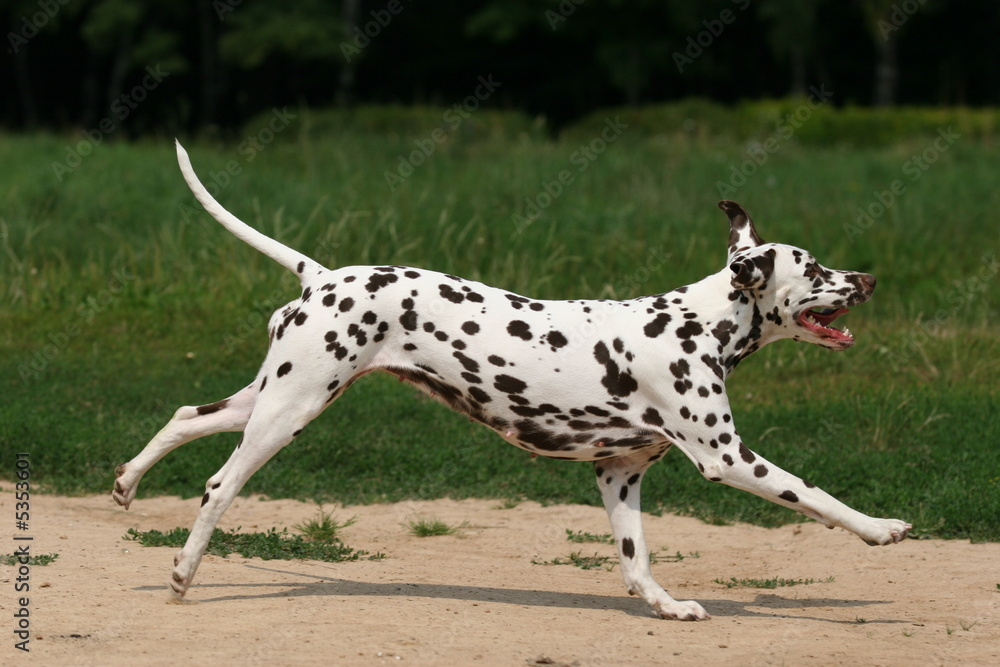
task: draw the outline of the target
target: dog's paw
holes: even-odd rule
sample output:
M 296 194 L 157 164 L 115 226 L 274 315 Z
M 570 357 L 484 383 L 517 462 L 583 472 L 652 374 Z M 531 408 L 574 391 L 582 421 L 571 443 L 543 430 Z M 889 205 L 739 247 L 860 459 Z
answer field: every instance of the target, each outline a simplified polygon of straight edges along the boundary
M 132 475 L 128 474 L 128 464 L 121 464 L 115 468 L 116 479 L 114 485 L 112 496 L 116 503 L 127 509 L 136 496 L 139 479 L 132 479 Z
M 670 620 L 693 621 L 707 620 L 711 618 L 710 614 L 698 603 L 694 601 L 683 601 L 671 600 L 668 602 L 660 601 L 653 604 L 654 613 L 661 618 Z
M 127 464 L 121 464 L 115 468 L 116 479 L 114 485 L 112 496 L 116 503 L 122 506 L 127 510 L 135 497 L 137 490 L 137 481 L 129 481 L 126 474 L 127 468 Z
M 906 538 L 908 531 L 912 529 L 912 525 L 904 521 L 896 519 L 873 519 L 870 528 L 863 535 L 859 535 L 868 545 L 873 546 L 885 545 L 899 542 Z

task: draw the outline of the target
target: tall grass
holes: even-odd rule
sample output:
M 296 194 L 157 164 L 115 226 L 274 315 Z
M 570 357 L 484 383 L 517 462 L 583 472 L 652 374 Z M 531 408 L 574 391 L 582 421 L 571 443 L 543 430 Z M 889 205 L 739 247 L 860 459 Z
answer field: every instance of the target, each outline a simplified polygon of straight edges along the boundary
M 1000 365 L 995 264 L 1000 156 L 985 141 L 957 140 L 913 181 L 903 168 L 934 141 L 923 135 L 900 143 L 855 148 L 784 143 L 729 197 L 747 206 L 764 238 L 810 248 L 826 266 L 871 271 L 880 279 L 874 299 L 847 318 L 859 345 L 843 355 L 782 342 L 744 363 L 729 384 L 740 431 L 752 448 L 863 510 L 911 518 L 925 534 L 1000 540 L 1000 467 L 995 420 Z M 195 205 L 177 170 L 171 140 L 100 145 L 60 182 L 53 170 L 75 138 L 49 135 L 0 136 L 0 458 L 30 450 L 35 481 L 51 490 L 73 493 L 108 491 L 114 465 L 133 457 L 180 404 L 208 402 L 231 394 L 251 378 L 266 348 L 264 322 L 272 310 L 298 294 L 295 278 L 229 235 Z M 724 267 L 727 227 L 715 201 L 755 144 L 716 137 L 624 131 L 580 171 L 580 151 L 601 136 L 583 125 L 560 140 L 547 139 L 530 123 L 506 123 L 501 131 L 458 131 L 392 189 L 385 180 L 435 128 L 416 124 L 405 133 L 360 130 L 336 134 L 319 120 L 292 125 L 249 160 L 239 143 L 186 141 L 196 168 L 224 205 L 257 228 L 331 265 L 405 263 L 460 274 L 541 298 L 630 297 L 669 290 Z M 366 378 L 253 479 L 248 491 L 351 502 L 442 496 L 531 497 L 546 501 L 597 502 L 590 467 L 529 460 L 483 431 L 393 382 Z M 676 456 L 653 469 L 643 490 L 647 506 L 688 512 L 710 519 L 778 523 L 794 519 L 789 511 L 707 483 Z M 170 455 L 144 479 L 141 493 L 199 494 L 204 480 L 223 463 L 236 438 L 220 434 Z M 900 179 L 906 190 L 859 235 L 844 229 Z M 514 224 L 564 170 L 574 177 L 529 225 Z

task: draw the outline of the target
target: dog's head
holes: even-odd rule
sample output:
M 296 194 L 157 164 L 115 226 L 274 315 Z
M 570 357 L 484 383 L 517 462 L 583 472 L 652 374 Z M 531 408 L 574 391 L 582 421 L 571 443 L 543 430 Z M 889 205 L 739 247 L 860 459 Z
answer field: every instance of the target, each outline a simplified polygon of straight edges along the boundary
M 848 312 L 849 308 L 865 302 L 872 296 L 876 281 L 874 276 L 864 273 L 829 269 L 819 264 L 811 254 L 804 250 L 783 244 L 767 243 L 757 234 L 753 221 L 740 205 L 730 201 L 721 201 L 718 206 L 729 216 L 730 226 L 728 265 L 732 274 L 731 285 L 745 296 L 756 301 L 772 327 L 777 327 L 779 336 L 815 343 L 832 350 L 843 350 L 853 345 L 854 340 L 848 329 L 840 330 L 831 326 L 834 320 Z

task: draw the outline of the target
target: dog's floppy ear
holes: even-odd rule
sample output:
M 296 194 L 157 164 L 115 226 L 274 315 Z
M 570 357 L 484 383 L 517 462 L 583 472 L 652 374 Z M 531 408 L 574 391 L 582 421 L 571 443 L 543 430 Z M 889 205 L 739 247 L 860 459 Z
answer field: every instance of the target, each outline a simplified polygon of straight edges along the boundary
M 776 252 L 775 248 L 771 248 L 753 255 L 743 257 L 731 262 L 729 267 L 733 274 L 731 285 L 735 288 L 740 290 L 759 289 L 764 287 L 774 271 Z
M 730 224 L 729 247 L 729 257 L 732 258 L 738 251 L 752 248 L 761 245 L 766 242 L 757 234 L 752 220 L 742 206 L 735 202 L 724 200 L 718 203 L 719 208 L 725 212 L 729 219 Z

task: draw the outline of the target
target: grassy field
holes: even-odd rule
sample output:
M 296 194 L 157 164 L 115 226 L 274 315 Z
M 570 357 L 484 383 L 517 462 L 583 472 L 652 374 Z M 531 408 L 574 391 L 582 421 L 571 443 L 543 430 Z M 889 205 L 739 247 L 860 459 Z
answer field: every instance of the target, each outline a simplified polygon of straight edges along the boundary
M 743 139 L 608 131 L 593 122 L 557 141 L 530 126 L 444 129 L 450 141 L 436 143 L 433 123 L 398 132 L 331 132 L 302 114 L 277 132 L 265 133 L 266 117 L 234 141 L 187 141 L 196 168 L 224 205 L 256 227 L 330 265 L 399 263 L 452 272 L 541 298 L 629 297 L 666 291 L 723 268 L 727 220 L 714 204 L 724 195 L 747 206 L 764 238 L 810 248 L 826 266 L 870 271 L 880 278 L 875 298 L 844 320 L 859 339 L 856 348 L 840 354 L 784 341 L 743 363 L 728 383 L 736 420 L 749 446 L 864 512 L 911 520 L 918 535 L 1000 540 L 1000 428 L 997 415 L 1000 363 L 997 270 L 1000 155 L 989 140 L 925 136 L 881 146 L 802 146 L 790 137 L 771 152 Z M 294 277 L 230 236 L 196 206 L 178 172 L 170 139 L 81 147 L 78 136 L 0 136 L 0 478 L 13 478 L 16 452 L 29 452 L 36 485 L 60 493 L 110 492 L 114 466 L 134 456 L 180 405 L 207 403 L 229 395 L 251 380 L 266 348 L 265 321 L 273 309 L 298 295 Z M 247 492 L 349 503 L 440 497 L 530 498 L 545 502 L 600 502 L 590 466 L 533 459 L 390 378 L 371 376 L 362 381 L 251 480 Z M 740 492 L 705 482 L 683 456 L 675 453 L 651 470 L 643 490 L 645 508 L 685 512 L 713 521 L 749 521 L 770 526 L 799 519 L 796 514 Z M 239 438 L 232 433 L 197 441 L 167 457 L 144 478 L 139 494 L 198 495 Z

